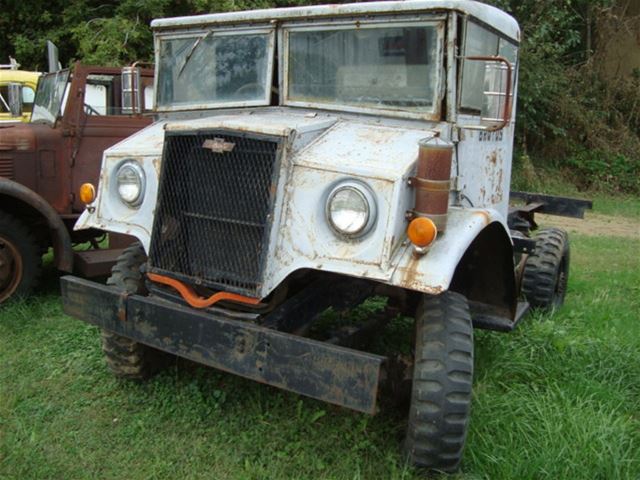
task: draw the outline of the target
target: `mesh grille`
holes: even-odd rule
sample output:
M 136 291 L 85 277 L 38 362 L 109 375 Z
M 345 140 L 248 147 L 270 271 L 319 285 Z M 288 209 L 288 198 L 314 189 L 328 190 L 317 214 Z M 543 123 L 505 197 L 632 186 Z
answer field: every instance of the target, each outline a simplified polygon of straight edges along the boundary
M 256 296 L 261 283 L 273 208 L 275 187 L 277 180 L 278 141 L 274 139 L 252 138 L 226 132 L 200 132 L 192 134 L 166 134 L 161 180 L 150 251 L 150 266 L 152 271 L 169 275 L 190 282 Z M 219 152 L 202 146 L 206 142 L 222 148 L 234 143 L 233 150 Z

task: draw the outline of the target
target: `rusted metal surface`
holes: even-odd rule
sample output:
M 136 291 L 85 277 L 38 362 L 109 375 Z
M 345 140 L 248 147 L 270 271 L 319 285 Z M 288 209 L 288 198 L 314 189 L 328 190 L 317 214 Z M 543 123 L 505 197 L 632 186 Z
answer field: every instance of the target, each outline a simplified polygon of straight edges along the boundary
M 10 199 L 21 202 L 38 212 L 45 220 L 51 232 L 55 263 L 57 268 L 67 272 L 71 272 L 73 267 L 73 259 L 71 247 L 71 238 L 67 229 L 61 218 L 58 214 L 48 202 L 32 190 L 17 182 L 2 178 L 0 181 L 0 198 L 5 202 Z
M 288 332 L 300 334 L 307 329 L 320 313 L 331 307 L 338 311 L 343 309 L 352 307 L 360 303 L 370 296 L 373 289 L 370 283 L 358 279 L 344 278 L 327 274 L 313 282 L 278 306 L 263 318 L 261 324 L 266 327 Z
M 443 141 L 437 137 L 419 142 L 419 149 L 416 176 L 410 179 L 411 185 L 415 190 L 415 201 L 414 214 L 423 215 L 432 220 L 435 224 L 439 232 L 444 232 L 446 228 L 447 216 L 449 201 L 450 184 L 453 148 L 453 144 Z
M 15 292 L 22 279 L 23 269 L 22 257 L 19 252 L 16 245 L 9 239 L 0 234 L 0 304 L 7 299 Z
M 396 266 L 392 277 L 388 283 L 405 288 L 431 294 L 438 294 L 448 289 L 454 276 L 457 267 L 464 254 L 477 236 L 487 227 L 491 224 L 497 224 L 496 229 L 502 232 L 502 239 L 510 245 L 510 237 L 499 213 L 494 210 L 464 209 L 453 207 L 449 210 L 448 228 L 446 232 L 435 242 L 423 256 L 417 257 L 413 254 L 413 248 L 408 242 L 396 259 Z
M 510 199 L 522 201 L 526 204 L 516 209 L 523 211 L 536 212 L 574 218 L 584 218 L 584 211 L 592 209 L 593 204 L 592 201 L 588 200 L 557 196 L 545 195 L 536 193 L 513 191 L 510 194 Z
M 125 248 L 111 248 L 107 249 L 80 251 L 74 252 L 74 271 L 81 276 L 88 278 L 107 276 L 111 273 L 111 268 L 117 259 L 123 252 Z
M 57 216 L 77 216 L 85 209 L 77 194 L 80 185 L 86 182 L 97 184 L 103 150 L 152 122 L 150 117 L 139 115 L 87 115 L 84 106 L 84 96 L 88 77 L 104 75 L 118 78 L 121 72 L 119 68 L 88 66 L 77 63 L 70 83 L 68 100 L 60 118 L 52 125 L 41 123 L 0 125 L 0 184 L 0 194 L 29 205 L 44 217 L 53 233 L 51 238 L 56 266 L 65 271 L 71 271 L 73 263 L 71 240 L 73 234 Z M 142 86 L 151 86 L 153 79 L 153 70 L 142 70 Z M 110 95 L 117 100 L 120 94 L 117 80 Z M 8 178 L 23 188 L 7 183 Z M 1 208 L 10 208 L 7 202 Z
M 384 357 L 328 344 L 281 332 L 217 315 L 208 314 L 152 298 L 133 295 L 124 298 L 113 288 L 68 276 L 61 279 L 63 306 L 65 313 L 137 341 L 191 360 L 263 383 L 359 411 L 372 414 L 376 413 L 376 400 Z

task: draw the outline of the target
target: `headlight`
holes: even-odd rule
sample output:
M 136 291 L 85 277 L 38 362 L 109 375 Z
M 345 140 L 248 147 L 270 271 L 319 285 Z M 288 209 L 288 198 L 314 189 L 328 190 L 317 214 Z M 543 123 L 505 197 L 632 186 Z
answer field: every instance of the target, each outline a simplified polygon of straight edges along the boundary
M 117 192 L 121 200 L 129 206 L 135 207 L 141 204 L 144 197 L 145 185 L 145 175 L 141 166 L 136 162 L 131 160 L 123 163 L 117 170 L 116 177 Z
M 376 207 L 373 195 L 365 185 L 352 181 L 339 183 L 330 193 L 327 201 L 326 212 L 328 221 L 332 228 L 339 234 L 350 237 L 357 237 L 363 235 L 369 231 L 375 222 L 376 218 Z

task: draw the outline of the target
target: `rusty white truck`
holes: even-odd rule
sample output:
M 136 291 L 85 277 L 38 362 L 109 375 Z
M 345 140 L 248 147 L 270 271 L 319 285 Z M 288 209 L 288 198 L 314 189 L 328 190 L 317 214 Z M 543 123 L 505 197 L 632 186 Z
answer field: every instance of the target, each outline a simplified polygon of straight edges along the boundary
M 415 465 L 449 472 L 459 467 L 469 422 L 474 358 L 473 327 L 510 331 L 531 306 L 550 309 L 563 303 L 569 271 L 569 242 L 564 230 L 543 230 L 533 237 L 535 211 L 580 217 L 590 202 L 510 191 L 520 32 L 515 19 L 493 7 L 468 0 L 409 0 L 260 10 L 154 20 L 156 122 L 105 152 L 96 196 L 90 198 L 76 229 L 95 228 L 132 235 L 139 241 L 121 255 L 106 286 L 70 276 L 61 279 L 65 312 L 100 327 L 107 364 L 120 377 L 143 379 L 159 368 L 166 353 L 180 356 L 244 377 L 366 413 L 376 413 L 379 390 L 395 366 L 388 356 L 367 352 L 365 339 L 384 334 L 384 322 L 398 313 L 415 318 L 411 395 L 404 451 Z M 368 321 L 309 337 L 318 316 L 329 307 L 345 310 L 374 295 L 387 297 L 386 310 Z M 514 196 L 524 200 L 519 207 L 509 207 Z

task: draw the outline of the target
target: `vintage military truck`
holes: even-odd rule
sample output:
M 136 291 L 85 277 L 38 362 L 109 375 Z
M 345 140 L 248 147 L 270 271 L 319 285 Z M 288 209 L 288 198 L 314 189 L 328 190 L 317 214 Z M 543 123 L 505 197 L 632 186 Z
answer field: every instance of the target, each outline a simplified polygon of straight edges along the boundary
M 117 376 L 140 380 L 156 370 L 167 352 L 274 386 L 364 412 L 376 412 L 378 390 L 394 364 L 388 357 L 353 348 L 364 338 L 383 334 L 384 320 L 397 312 L 415 317 L 415 344 L 406 452 L 416 465 L 448 471 L 458 468 L 468 426 L 472 387 L 474 326 L 506 331 L 515 327 L 530 303 L 547 309 L 562 303 L 566 289 L 570 249 L 566 233 L 553 228 L 531 239 L 534 211 L 580 216 L 587 203 L 520 193 L 525 205 L 510 209 L 509 196 L 520 32 L 516 20 L 494 7 L 466 0 L 410 0 L 262 10 L 154 20 L 157 122 L 105 152 L 97 194 L 77 223 L 77 229 L 97 228 L 134 235 L 139 241 L 121 255 L 106 286 L 73 277 L 61 279 L 65 312 L 102 328 L 103 349 L 109 366 Z M 374 315 L 370 322 L 338 328 L 321 339 L 307 336 L 319 314 L 331 306 L 338 309 L 353 307 L 374 294 L 388 297 L 385 315 Z
M 122 249 L 94 249 L 74 254 L 72 244 L 98 240 L 105 233 L 97 229 L 74 232 L 72 227 L 85 206 L 78 193 L 80 185 L 87 182 L 97 182 L 103 150 L 151 123 L 152 118 L 142 114 L 151 108 L 154 70 L 136 67 L 112 68 L 84 65 L 76 63 L 72 76 L 69 69 L 43 75 L 38 84 L 29 123 L 0 123 L 0 303 L 16 295 L 26 296 L 38 280 L 43 252 L 53 245 L 55 265 L 64 272 L 76 271 L 84 275 L 94 276 L 106 274 Z M 131 243 L 122 236 L 111 247 Z

